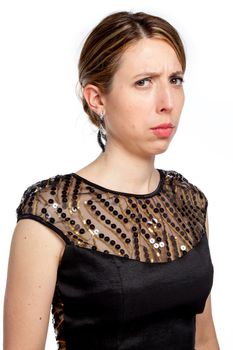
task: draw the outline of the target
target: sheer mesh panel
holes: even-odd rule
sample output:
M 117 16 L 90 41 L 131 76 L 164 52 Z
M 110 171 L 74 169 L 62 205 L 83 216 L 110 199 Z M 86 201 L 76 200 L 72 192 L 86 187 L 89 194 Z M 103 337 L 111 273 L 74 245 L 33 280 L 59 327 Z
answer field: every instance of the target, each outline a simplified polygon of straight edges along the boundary
M 180 174 L 175 171 L 164 170 L 161 178 L 160 189 L 155 195 L 144 195 L 124 195 L 103 190 L 99 185 L 90 185 L 89 181 L 74 173 L 66 175 L 61 175 L 38 182 L 29 187 L 24 193 L 17 211 L 17 220 L 24 218 L 32 218 L 46 225 L 60 235 L 66 243 L 127 258 L 136 259 L 142 262 L 161 263 L 173 261 L 187 254 L 200 240 L 205 230 L 206 211 L 208 202 L 204 194 L 199 188 L 192 184 Z
M 59 175 L 45 180 L 39 181 L 26 189 L 16 210 L 17 214 L 17 221 L 24 218 L 31 218 L 52 229 L 64 240 L 65 244 L 72 244 L 78 247 L 95 250 L 98 255 L 98 252 L 115 255 L 124 258 L 137 260 L 143 263 L 168 263 L 183 257 L 200 242 L 205 232 L 205 221 L 208 202 L 203 192 L 197 187 L 191 183 L 179 173 L 173 170 L 160 170 L 160 182 L 157 190 L 147 195 L 136 195 L 108 190 L 83 178 L 75 173 L 64 175 Z M 52 304 L 53 323 L 59 350 L 65 350 L 66 346 L 63 335 L 64 316 L 63 309 L 63 304 L 57 285 L 56 287 Z

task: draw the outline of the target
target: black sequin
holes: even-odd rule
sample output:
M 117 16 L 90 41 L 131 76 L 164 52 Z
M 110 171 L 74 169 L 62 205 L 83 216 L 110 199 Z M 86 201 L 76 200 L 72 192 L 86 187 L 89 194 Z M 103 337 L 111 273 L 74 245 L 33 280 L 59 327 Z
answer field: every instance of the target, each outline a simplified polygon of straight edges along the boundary
M 31 218 L 52 229 L 63 239 L 66 249 L 58 268 L 57 282 L 52 305 L 53 321 L 59 350 L 96 349 L 106 350 L 114 348 L 135 349 L 165 349 L 194 350 L 195 328 L 195 314 L 202 312 L 213 281 L 213 266 L 211 261 L 205 225 L 208 201 L 203 192 L 176 171 L 158 169 L 160 173 L 160 181 L 158 186 L 153 192 L 146 194 L 135 194 L 110 190 L 92 182 L 74 173 L 56 176 L 37 182 L 26 189 L 17 208 L 17 221 L 26 218 Z

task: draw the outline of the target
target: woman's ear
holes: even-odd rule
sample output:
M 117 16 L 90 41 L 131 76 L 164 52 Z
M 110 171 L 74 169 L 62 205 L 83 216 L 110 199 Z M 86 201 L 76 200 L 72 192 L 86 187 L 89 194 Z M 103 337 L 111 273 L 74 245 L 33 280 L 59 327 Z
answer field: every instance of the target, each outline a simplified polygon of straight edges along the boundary
M 98 114 L 100 114 L 101 110 L 103 110 L 104 104 L 103 97 L 99 89 L 99 88 L 92 84 L 87 84 L 83 89 L 83 95 L 88 105 L 91 110 Z

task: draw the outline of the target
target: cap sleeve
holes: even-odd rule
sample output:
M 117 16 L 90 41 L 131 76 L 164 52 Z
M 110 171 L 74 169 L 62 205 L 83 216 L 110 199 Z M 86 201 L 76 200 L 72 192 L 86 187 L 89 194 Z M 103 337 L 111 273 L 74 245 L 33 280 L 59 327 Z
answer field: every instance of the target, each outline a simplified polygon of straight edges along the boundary
M 185 178 L 181 175 L 185 180 L 190 188 L 192 194 L 192 198 L 194 206 L 195 207 L 202 212 L 202 216 L 200 219 L 203 223 L 205 225 L 206 216 L 207 214 L 208 200 L 205 194 L 200 188 L 200 187 L 195 184 L 192 183 Z M 203 227 L 205 227 L 204 225 Z
M 65 222 L 64 218 L 59 215 L 59 209 L 60 201 L 58 197 L 59 181 L 59 176 L 55 177 L 51 178 L 37 182 L 28 187 L 24 192 L 19 205 L 16 210 L 17 222 L 22 219 L 28 218 L 36 221 L 46 226 L 56 232 L 67 244 L 72 244 L 68 236 L 68 232 L 66 231 Z
M 196 229 L 201 228 L 204 233 L 205 229 L 205 224 L 208 204 L 208 200 L 204 192 L 196 185 L 189 181 L 183 174 L 178 172 L 174 170 L 168 170 L 167 191 L 172 191 L 171 195 L 180 207 L 180 208 L 192 206 L 190 208 L 195 211 L 196 215 L 197 215 L 198 219 L 196 223 Z
M 201 211 L 203 212 L 204 218 L 204 222 L 206 219 L 208 203 L 208 200 L 205 194 L 200 188 L 195 185 L 193 185 L 193 186 L 195 190 L 197 195 L 196 197 L 197 203 L 201 209 Z

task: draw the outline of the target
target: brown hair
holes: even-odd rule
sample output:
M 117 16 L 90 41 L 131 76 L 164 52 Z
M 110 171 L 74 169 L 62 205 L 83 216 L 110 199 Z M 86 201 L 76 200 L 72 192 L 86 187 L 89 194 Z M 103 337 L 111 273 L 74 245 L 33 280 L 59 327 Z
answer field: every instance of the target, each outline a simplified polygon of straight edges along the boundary
M 180 37 L 177 31 L 172 25 L 162 18 L 142 12 L 133 13 L 131 12 L 124 11 L 120 12 L 114 12 L 103 19 L 99 23 L 89 34 L 81 50 L 78 66 L 79 74 L 79 82 L 82 90 L 89 83 L 98 87 L 101 93 L 108 94 L 111 90 L 113 77 L 119 66 L 119 61 L 122 55 L 127 48 L 141 39 L 145 37 L 150 38 L 158 38 L 164 40 L 171 45 L 175 51 L 184 73 L 186 68 L 186 59 L 184 47 Z M 84 111 L 87 113 L 91 122 L 99 128 L 100 126 L 100 121 L 99 117 L 94 111 L 90 109 L 81 91 L 79 95 L 82 102 Z M 100 132 L 98 132 L 98 141 L 103 151 L 106 150 L 101 140 Z

